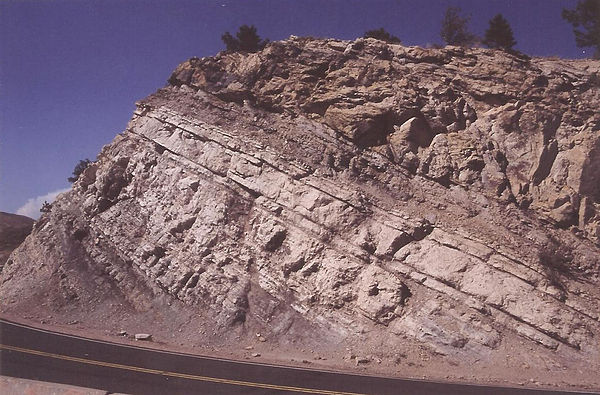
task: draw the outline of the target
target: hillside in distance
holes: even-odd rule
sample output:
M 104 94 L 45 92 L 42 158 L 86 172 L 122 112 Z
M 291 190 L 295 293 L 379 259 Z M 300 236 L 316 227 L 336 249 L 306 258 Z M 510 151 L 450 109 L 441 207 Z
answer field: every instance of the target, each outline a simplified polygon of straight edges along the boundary
M 372 39 L 345 41 L 290 37 L 257 53 L 221 53 L 211 58 L 193 58 L 179 65 L 164 87 L 140 102 L 125 131 L 106 147 L 73 185 L 36 224 L 33 232 L 11 256 L 0 275 L 0 308 L 3 313 L 46 319 L 57 325 L 78 321 L 81 330 L 134 331 L 142 328 L 160 342 L 203 352 L 245 358 L 258 351 L 265 360 L 289 364 L 302 359 L 315 366 L 428 378 L 600 388 L 600 287 L 600 61 L 534 58 L 486 49 L 404 47 Z
M 35 220 L 25 216 L 0 212 L 0 267 L 4 264 L 13 250 L 18 247 L 31 231 Z

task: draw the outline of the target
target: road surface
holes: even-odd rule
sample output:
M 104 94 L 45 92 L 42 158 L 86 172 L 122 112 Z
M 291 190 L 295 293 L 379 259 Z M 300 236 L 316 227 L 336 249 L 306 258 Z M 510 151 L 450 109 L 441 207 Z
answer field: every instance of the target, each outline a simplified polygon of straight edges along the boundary
M 289 367 L 285 367 L 196 356 L 117 344 L 61 334 L 29 327 L 0 319 L 0 375 L 81 386 L 122 393 L 137 394 L 318 394 L 326 395 L 339 394 L 351 395 L 358 394 L 508 394 L 523 394 L 538 395 L 556 393 L 551 391 L 486 386 L 455 384 L 356 375 Z

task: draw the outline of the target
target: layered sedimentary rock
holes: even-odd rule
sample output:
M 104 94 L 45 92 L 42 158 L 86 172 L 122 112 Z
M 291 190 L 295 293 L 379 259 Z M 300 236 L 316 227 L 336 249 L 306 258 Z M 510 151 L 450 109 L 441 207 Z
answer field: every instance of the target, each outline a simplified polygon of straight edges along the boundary
M 545 358 L 590 370 L 599 362 L 600 178 L 600 62 L 536 59 L 491 50 L 454 48 L 428 49 L 391 45 L 372 39 L 349 41 L 290 38 L 254 54 L 222 53 L 213 58 L 191 59 L 177 67 L 167 86 L 140 102 L 126 130 L 102 150 L 97 159 L 37 223 L 33 233 L 12 256 L 0 275 L 4 311 L 18 311 L 31 289 L 51 295 L 55 308 L 121 298 L 139 311 L 149 310 L 156 299 L 176 301 L 205 321 L 214 335 L 261 332 L 273 339 L 312 337 L 316 342 L 343 350 L 346 344 L 370 346 L 379 338 L 392 349 L 399 343 L 418 344 L 440 355 L 453 356 L 464 362 L 489 358 L 515 339 Z M 385 355 L 386 346 L 369 353 Z

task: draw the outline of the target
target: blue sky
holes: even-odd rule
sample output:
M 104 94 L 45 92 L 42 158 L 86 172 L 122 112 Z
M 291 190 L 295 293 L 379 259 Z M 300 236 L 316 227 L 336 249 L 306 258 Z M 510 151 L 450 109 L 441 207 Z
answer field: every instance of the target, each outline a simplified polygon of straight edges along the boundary
M 383 27 L 409 45 L 424 45 L 441 42 L 439 35 L 440 23 L 447 6 L 458 6 L 472 15 L 471 31 L 482 36 L 490 18 L 501 12 L 512 26 L 519 50 L 531 55 L 575 58 L 587 56 L 581 49 L 576 47 L 570 25 L 560 18 L 561 8 L 574 8 L 576 0 L 423 0 L 419 1 L 387 0 L 261 0 L 218 1 L 166 0 L 3 0 L 0 4 L 0 211 L 15 212 L 29 201 L 30 209 L 21 211 L 35 215 L 35 206 L 45 197 L 52 199 L 55 192 L 69 187 L 67 180 L 77 162 L 84 158 L 94 159 L 101 148 L 123 130 L 133 111 L 135 102 L 162 87 L 177 64 L 193 56 L 211 56 L 224 48 L 219 36 L 226 31 L 235 32 L 241 24 L 254 24 L 262 37 L 278 40 L 294 35 L 354 39 L 370 29 Z

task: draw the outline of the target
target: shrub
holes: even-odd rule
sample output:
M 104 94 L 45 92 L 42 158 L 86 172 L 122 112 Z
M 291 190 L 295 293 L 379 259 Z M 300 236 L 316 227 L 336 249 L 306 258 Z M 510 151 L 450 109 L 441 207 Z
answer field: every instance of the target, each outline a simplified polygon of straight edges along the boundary
M 388 32 L 387 32 L 383 27 L 378 29 L 370 30 L 364 33 L 364 38 L 372 38 L 384 41 L 389 43 L 393 43 L 400 44 L 401 40 L 397 37 L 392 35 Z
M 574 258 L 573 255 L 573 251 L 554 237 L 550 236 L 549 241 L 538 250 L 538 258 L 549 282 L 561 290 L 566 291 L 564 278 L 573 278 L 573 272 L 572 263 Z
M 596 0 L 583 0 L 578 2 L 574 10 L 562 9 L 562 17 L 573 25 L 573 31 L 575 35 L 576 43 L 578 47 L 595 47 L 595 57 L 600 59 L 600 1 Z M 582 27 L 583 30 L 577 28 Z
M 471 46 L 476 40 L 476 36 L 468 31 L 468 24 L 470 20 L 470 17 L 463 17 L 460 15 L 461 9 L 458 7 L 448 7 L 443 20 L 442 21 L 442 25 L 440 33 L 441 37 L 447 45 L 464 46 Z
M 50 212 L 52 208 L 52 204 L 47 202 L 48 201 L 44 201 L 44 202 L 41 208 L 40 207 L 40 212 L 42 213 L 46 213 Z
M 238 52 L 238 51 L 249 52 L 256 52 L 263 49 L 269 41 L 268 39 L 262 40 L 258 34 L 255 26 L 241 25 L 234 38 L 229 32 L 225 32 L 221 37 L 226 46 L 227 51 Z
M 509 50 L 516 44 L 511 27 L 506 19 L 500 14 L 498 14 L 489 21 L 489 27 L 486 31 L 483 43 L 490 48 L 498 49 Z
M 83 172 L 91 163 L 92 162 L 88 159 L 83 159 L 85 160 L 80 160 L 78 164 L 75 167 L 73 171 L 73 175 L 72 177 L 68 177 L 68 182 L 73 183 L 78 180 L 79 177 Z

